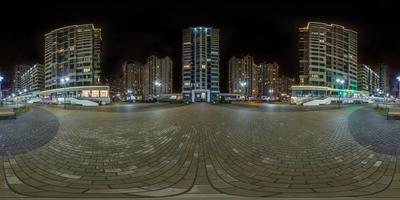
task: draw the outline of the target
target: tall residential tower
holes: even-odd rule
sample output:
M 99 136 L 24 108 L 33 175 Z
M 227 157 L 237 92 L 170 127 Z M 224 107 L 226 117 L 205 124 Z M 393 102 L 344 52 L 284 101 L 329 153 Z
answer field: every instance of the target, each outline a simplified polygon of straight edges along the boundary
M 146 97 L 152 97 L 170 93 L 172 92 L 172 74 L 173 62 L 171 58 L 167 56 L 168 57 L 158 57 L 153 55 L 153 56 L 148 57 L 146 65 L 144 67 L 143 75 L 144 79 L 143 94 Z
M 241 58 L 236 57 L 232 57 L 229 61 L 229 93 L 233 93 L 240 94 L 250 97 L 257 97 L 258 95 L 257 65 L 256 65 L 252 56 L 247 55 Z
M 140 63 L 136 61 L 127 61 L 123 63 L 122 68 L 122 77 L 123 93 L 126 94 L 125 96 L 131 95 L 136 96 L 142 96 L 143 94 L 143 84 L 144 80 L 143 75 L 144 66 Z
M 300 84 L 307 85 L 326 86 L 334 88 L 339 88 L 338 84 L 336 83 L 336 79 L 342 79 L 345 81 L 343 87 L 347 89 L 356 90 L 357 88 L 357 32 L 346 28 L 340 25 L 332 24 L 328 24 L 317 22 L 309 22 L 307 26 L 299 29 L 299 59 L 300 69 L 299 73 Z
M 183 30 L 182 53 L 182 91 L 184 99 L 192 102 L 199 101 L 206 101 L 208 102 L 216 98 L 218 93 L 220 92 L 219 81 L 219 29 L 208 27 L 191 27 Z
M 82 25 L 73 25 L 60 28 L 45 34 L 45 89 L 53 89 L 63 87 L 63 86 L 60 80 L 65 77 L 69 77 L 69 81 L 66 86 L 77 86 L 100 85 L 100 76 L 101 70 L 100 66 L 101 40 L 101 29 L 95 28 L 93 24 L 84 24 Z

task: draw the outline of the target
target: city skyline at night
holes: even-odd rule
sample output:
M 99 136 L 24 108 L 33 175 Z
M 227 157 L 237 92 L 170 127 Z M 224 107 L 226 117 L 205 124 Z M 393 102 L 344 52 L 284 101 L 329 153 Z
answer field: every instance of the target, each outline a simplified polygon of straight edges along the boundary
M 310 21 L 318 21 L 330 24 L 338 24 L 359 32 L 359 43 L 358 64 L 364 63 L 372 65 L 380 63 L 388 63 L 393 78 L 400 63 L 394 55 L 399 51 L 397 46 L 393 45 L 399 42 L 397 37 L 389 37 L 396 34 L 399 30 L 391 28 L 391 32 L 381 32 L 389 25 L 393 17 L 391 12 L 385 12 L 375 16 L 360 15 L 362 10 L 353 8 L 360 5 L 356 3 L 349 3 L 345 5 L 325 4 L 318 6 L 311 2 L 302 4 L 268 3 L 259 3 L 245 4 L 233 3 L 229 4 L 217 3 L 211 7 L 204 5 L 193 6 L 189 4 L 176 2 L 158 4 L 154 6 L 154 11 L 159 14 L 139 16 L 153 6 L 148 4 L 137 4 L 122 3 L 108 7 L 106 2 L 100 2 L 95 5 L 84 3 L 78 8 L 66 5 L 56 7 L 62 15 L 51 14 L 52 17 L 47 17 L 30 9 L 20 8 L 16 5 L 10 5 L 10 11 L 19 9 L 23 16 L 31 16 L 19 18 L 14 12 L 8 13 L 15 18 L 15 23 L 3 22 L 10 26 L 10 31 L 1 33 L 3 45 L 0 49 L 1 54 L 9 56 L 0 58 L 0 71 L 5 77 L 3 83 L 6 87 L 10 86 L 15 65 L 39 63 L 44 64 L 44 35 L 52 30 L 69 25 L 91 23 L 102 29 L 102 56 L 101 65 L 103 78 L 118 78 L 121 72 L 121 65 L 127 60 L 137 60 L 144 63 L 150 55 L 168 56 L 172 58 L 174 78 L 173 89 L 176 93 L 181 91 L 182 68 L 181 59 L 182 28 L 198 26 L 212 26 L 220 29 L 220 85 L 221 91 L 228 91 L 228 61 L 233 56 L 252 55 L 258 63 L 265 60 L 278 62 L 283 75 L 298 78 L 299 69 L 298 48 L 298 28 L 303 27 Z M 391 11 L 391 3 L 385 2 L 376 5 L 375 9 Z M 200 15 L 201 11 L 206 10 L 208 15 Z M 68 15 L 64 13 L 82 13 L 79 15 Z M 106 13 L 108 9 L 113 10 L 113 14 Z M 164 15 L 171 11 L 177 11 L 173 14 Z M 89 9 L 92 5 L 97 9 Z M 266 12 L 259 12 L 265 8 Z M 0 14 L 5 16 L 7 12 Z
M 52 199 L 56 200 L 79 199 L 138 199 L 223 200 L 318 199 L 331 200 L 342 199 L 383 200 L 400 198 L 400 29 L 398 25 L 398 7 L 395 1 L 360 2 L 339 0 L 335 1 L 257 1 L 253 0 L 236 2 L 217 0 L 187 1 L 136 1 L 70 0 L 66 1 L 18 1 L 3 3 L 0 15 L 0 155 L 0 199 Z

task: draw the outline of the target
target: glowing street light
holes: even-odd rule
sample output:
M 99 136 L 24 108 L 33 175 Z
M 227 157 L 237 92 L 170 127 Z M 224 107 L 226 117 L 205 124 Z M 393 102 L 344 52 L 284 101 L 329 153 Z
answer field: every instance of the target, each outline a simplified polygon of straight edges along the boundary
M 156 87 L 161 87 L 162 84 L 158 81 L 155 81 L 154 84 Z M 156 97 L 157 95 L 157 88 L 155 88 L 155 93 L 154 91 Z M 160 92 L 161 94 L 161 91 Z
M 244 92 L 245 99 L 246 101 L 247 96 L 246 92 L 247 93 L 246 87 L 247 83 L 248 82 L 242 81 L 238 82 L 240 83 L 240 85 L 242 88 Z
M 66 98 L 67 94 L 66 90 L 66 86 L 70 79 L 69 77 L 64 77 L 66 78 L 61 78 L 60 82 L 61 80 L 61 82 L 64 86 L 64 109 L 66 109 Z
M 338 79 L 340 78 L 336 79 L 336 82 L 338 85 L 339 92 L 338 93 L 339 98 L 338 99 L 338 106 L 340 109 L 340 89 L 342 88 L 345 81 L 342 79 Z

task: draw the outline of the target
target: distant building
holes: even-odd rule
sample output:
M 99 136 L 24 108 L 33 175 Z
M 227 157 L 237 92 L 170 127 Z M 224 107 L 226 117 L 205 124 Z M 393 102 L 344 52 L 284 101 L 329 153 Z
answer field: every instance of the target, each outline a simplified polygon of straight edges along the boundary
M 241 58 L 236 57 L 232 57 L 229 61 L 229 93 L 241 94 L 241 95 L 257 97 L 258 95 L 257 66 L 254 62 L 254 60 L 252 56 L 247 55 Z
M 172 74 L 173 62 L 171 58 L 167 56 L 168 57 L 158 57 L 153 55 L 148 58 L 145 67 L 144 65 L 143 78 L 144 82 L 143 83 L 143 94 L 145 97 L 152 96 L 150 97 L 156 96 L 160 96 L 158 95 L 172 93 Z
M 124 100 L 124 96 L 123 98 L 124 93 L 124 89 L 122 75 L 118 78 L 106 78 L 104 81 L 104 85 L 110 86 L 109 87 L 109 95 L 112 101 L 119 101 Z
M 291 94 L 291 88 L 294 84 L 295 86 L 295 80 L 294 78 L 290 78 L 283 75 L 281 75 L 278 80 L 277 93 L 281 96 L 279 97 L 286 96 L 287 96 Z
M 378 94 L 377 88 L 378 89 L 380 89 L 380 76 L 370 67 L 364 64 L 360 64 L 358 68 L 358 90 L 361 91 L 368 91 L 369 93 L 369 95 L 374 95 Z
M 12 88 L 12 92 L 16 94 L 18 94 L 18 92 L 22 92 L 24 88 L 23 85 L 21 78 L 24 73 L 30 68 L 30 65 L 22 64 L 24 65 L 18 65 L 15 67 L 13 79 Z
M 279 66 L 277 62 L 269 63 L 271 62 L 262 62 L 258 67 L 258 92 L 259 96 L 263 96 L 276 97 L 278 96 L 279 76 Z
M 389 93 L 390 91 L 389 76 L 388 69 L 388 65 L 381 63 L 379 63 L 373 67 L 373 69 L 380 78 L 379 81 L 379 89 L 385 94 Z
M 346 28 L 340 25 L 332 24 L 328 24 L 317 22 L 309 22 L 307 26 L 299 29 L 299 66 L 300 64 L 299 74 L 300 84 L 304 85 L 325 86 L 333 88 L 338 88 L 338 84 L 336 83 L 336 79 L 342 79 L 345 81 L 344 88 L 353 90 L 357 90 L 357 32 Z
M 123 89 L 123 93 L 126 94 L 137 96 L 142 96 L 143 94 L 144 80 L 143 73 L 144 69 L 144 65 L 136 61 L 130 61 L 128 62 L 124 62 L 122 66 L 122 75 Z
M 219 54 L 219 29 L 208 27 L 191 27 L 183 30 L 182 53 L 182 88 L 183 98 L 191 102 L 200 101 L 210 101 L 216 98 L 220 91 L 219 82 L 219 63 L 220 59 Z
M 82 25 L 73 25 L 60 28 L 45 34 L 45 86 L 46 90 L 64 87 L 63 83 L 61 81 L 62 78 L 68 77 L 70 81 L 65 86 L 82 86 L 99 85 L 101 69 L 100 65 L 101 59 L 101 29 L 95 28 L 93 24 L 84 24 Z
M 19 78 L 20 82 L 20 90 L 29 93 L 33 92 L 42 91 L 45 89 L 45 85 L 44 81 L 45 77 L 44 72 L 44 66 L 40 64 L 35 64 L 23 73 L 21 75 Z

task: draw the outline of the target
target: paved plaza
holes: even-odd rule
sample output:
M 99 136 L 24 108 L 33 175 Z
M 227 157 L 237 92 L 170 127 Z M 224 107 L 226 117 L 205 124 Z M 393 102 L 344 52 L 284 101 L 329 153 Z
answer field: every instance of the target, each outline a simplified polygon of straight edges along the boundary
M 0 198 L 47 197 L 59 198 L 68 197 L 87 198 L 164 197 L 193 199 L 198 198 L 252 197 L 275 198 L 306 197 L 365 197 L 369 198 L 400 197 L 400 121 L 387 119 L 367 106 L 349 106 L 338 109 L 334 107 L 310 108 L 282 105 L 214 105 L 201 103 L 188 105 L 141 105 L 113 106 L 90 110 L 75 110 L 41 106 L 33 107 L 31 111 L 13 120 L 0 120 Z

